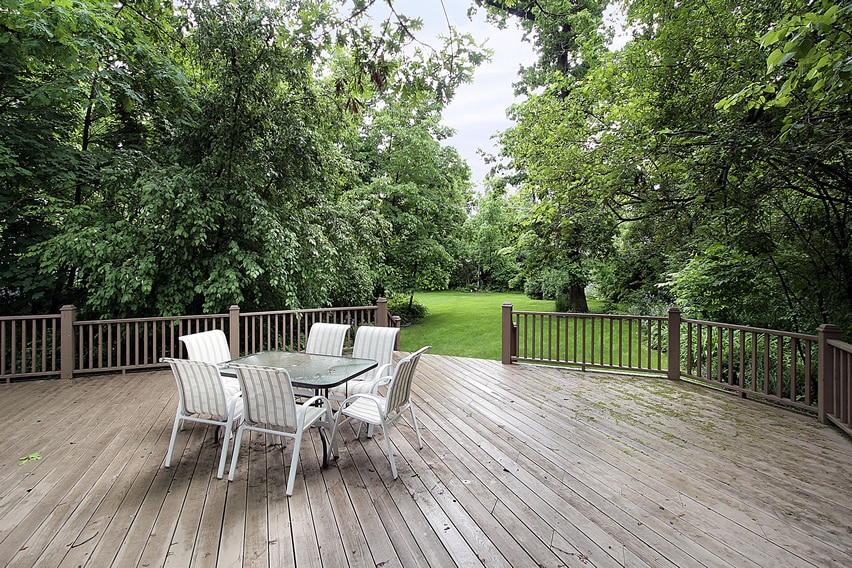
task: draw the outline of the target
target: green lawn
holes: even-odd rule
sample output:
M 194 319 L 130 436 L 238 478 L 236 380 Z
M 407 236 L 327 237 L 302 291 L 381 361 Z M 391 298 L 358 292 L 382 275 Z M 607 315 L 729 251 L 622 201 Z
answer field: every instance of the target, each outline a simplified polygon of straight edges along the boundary
M 400 337 L 400 349 L 405 352 L 412 352 L 427 344 L 433 347 L 429 353 L 496 360 L 501 360 L 501 328 L 502 306 L 503 302 L 511 302 L 516 310 L 553 312 L 555 308 L 553 300 L 531 300 L 521 293 L 420 292 L 415 294 L 415 299 L 427 307 L 430 313 L 421 322 L 402 329 Z M 590 302 L 590 309 L 594 310 L 598 305 Z

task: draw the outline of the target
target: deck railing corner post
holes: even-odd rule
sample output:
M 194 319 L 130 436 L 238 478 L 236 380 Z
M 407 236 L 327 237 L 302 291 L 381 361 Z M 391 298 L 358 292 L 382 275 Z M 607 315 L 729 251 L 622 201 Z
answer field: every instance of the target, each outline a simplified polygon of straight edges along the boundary
M 376 305 L 377 309 L 376 314 L 376 320 L 375 325 L 379 327 L 389 327 L 390 325 L 388 314 L 387 298 L 379 297 L 376 301 Z
M 514 334 L 513 331 L 513 304 L 509 302 L 502 303 L 502 344 L 501 355 L 502 363 L 507 365 L 512 363 L 512 354 L 513 350 L 512 346 Z
M 834 411 L 834 401 L 835 391 L 834 387 L 835 375 L 833 350 L 828 343 L 829 340 L 840 340 L 842 336 L 841 329 L 835 324 L 823 324 L 817 329 L 818 341 L 818 419 L 823 424 L 828 424 L 828 415 Z
M 671 306 L 668 311 L 667 332 L 667 377 L 671 380 L 680 380 L 680 328 L 682 319 L 680 310 L 675 306 Z
M 232 358 L 236 358 L 240 356 L 240 351 L 239 347 L 240 343 L 240 331 L 239 327 L 240 317 L 240 307 L 237 305 L 231 305 L 229 309 L 229 347 Z
M 67 379 L 72 379 L 74 370 L 74 357 L 75 349 L 74 324 L 76 317 L 77 310 L 75 306 L 71 305 L 65 305 L 60 308 L 60 378 Z

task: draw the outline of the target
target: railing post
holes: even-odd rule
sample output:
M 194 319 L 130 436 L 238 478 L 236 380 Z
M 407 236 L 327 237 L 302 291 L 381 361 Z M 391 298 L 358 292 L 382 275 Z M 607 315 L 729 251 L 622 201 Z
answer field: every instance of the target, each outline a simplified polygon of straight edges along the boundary
M 833 348 L 828 345 L 828 340 L 842 340 L 842 333 L 840 328 L 833 324 L 823 324 L 817 329 L 818 339 L 818 419 L 823 424 L 828 424 L 828 414 L 835 412 L 835 374 L 833 352 Z
M 676 307 L 672 307 L 668 309 L 667 338 L 667 377 L 671 380 L 680 380 L 680 337 L 681 315 L 680 309 Z
M 513 331 L 512 314 L 513 310 L 513 303 L 507 302 L 502 304 L 502 364 L 508 365 L 512 363 L 513 339 L 514 336 Z
M 65 379 L 72 379 L 74 370 L 74 356 L 76 347 L 75 342 L 73 325 L 76 318 L 76 308 L 72 305 L 66 305 L 61 307 L 60 312 L 60 378 Z
M 231 357 L 235 359 L 240 356 L 240 330 L 239 326 L 240 318 L 240 309 L 238 305 L 231 305 L 229 309 L 229 345 Z
M 389 323 L 387 303 L 387 298 L 379 297 L 376 301 L 377 310 L 376 315 L 376 321 L 375 325 L 378 327 L 389 327 Z

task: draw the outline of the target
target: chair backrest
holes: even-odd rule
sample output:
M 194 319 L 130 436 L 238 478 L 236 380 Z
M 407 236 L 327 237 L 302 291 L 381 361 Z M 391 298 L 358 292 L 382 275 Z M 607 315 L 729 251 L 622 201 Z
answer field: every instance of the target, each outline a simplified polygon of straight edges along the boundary
M 414 373 L 420 357 L 423 353 L 431 348 L 431 346 L 427 346 L 399 361 L 395 368 L 393 378 L 388 388 L 388 393 L 386 399 L 385 415 L 388 415 L 398 408 L 407 404 L 410 400 L 410 391 Z
M 385 365 L 392 364 L 394 348 L 400 328 L 368 326 L 360 326 L 355 334 L 352 356 L 358 358 L 372 359 L 378 362 L 377 368 L 359 377 L 364 380 L 370 380 L 374 378 L 376 373 L 381 370 Z
M 259 424 L 282 429 L 295 431 L 297 427 L 297 411 L 295 398 L 289 374 L 285 369 L 257 366 L 233 364 L 230 368 L 235 370 L 242 390 L 243 406 L 243 419 L 253 424 Z
M 228 419 L 228 402 L 218 368 L 213 364 L 202 361 L 194 361 L 185 359 L 163 358 L 162 360 L 170 365 L 177 383 L 181 404 L 185 413 L 190 414 L 204 414 L 222 420 Z
M 307 339 L 305 352 L 309 354 L 332 355 L 338 356 L 342 355 L 345 338 L 346 334 L 350 328 L 350 325 L 318 322 L 311 326 Z
M 223 363 L 232 359 L 228 342 L 223 331 L 217 329 L 178 337 L 185 345 L 189 359 L 197 361 L 202 361 L 215 364 Z

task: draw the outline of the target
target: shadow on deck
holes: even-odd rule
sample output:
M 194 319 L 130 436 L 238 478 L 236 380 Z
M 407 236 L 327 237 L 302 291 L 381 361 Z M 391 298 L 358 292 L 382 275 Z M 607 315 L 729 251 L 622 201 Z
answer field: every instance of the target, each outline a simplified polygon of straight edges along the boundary
M 654 378 L 615 376 L 426 354 L 419 365 L 413 393 L 425 446 L 418 452 L 413 429 L 404 421 L 391 429 L 401 476 L 393 481 L 381 438 L 356 440 L 353 428 L 345 429 L 339 460 L 323 471 L 319 435 L 314 431 L 305 439 L 293 498 L 284 496 L 289 448 L 268 447 L 255 435 L 242 451 L 234 483 L 216 479 L 217 450 L 212 428 L 189 426 L 179 437 L 172 469 L 162 468 L 177 399 L 169 371 L 63 380 L 22 382 L 0 387 L 4 441 L 0 450 L 0 561 L 9 566 L 434 566 L 628 566 L 843 567 L 852 565 L 852 442 L 838 430 L 821 425 L 813 418 L 686 383 Z

